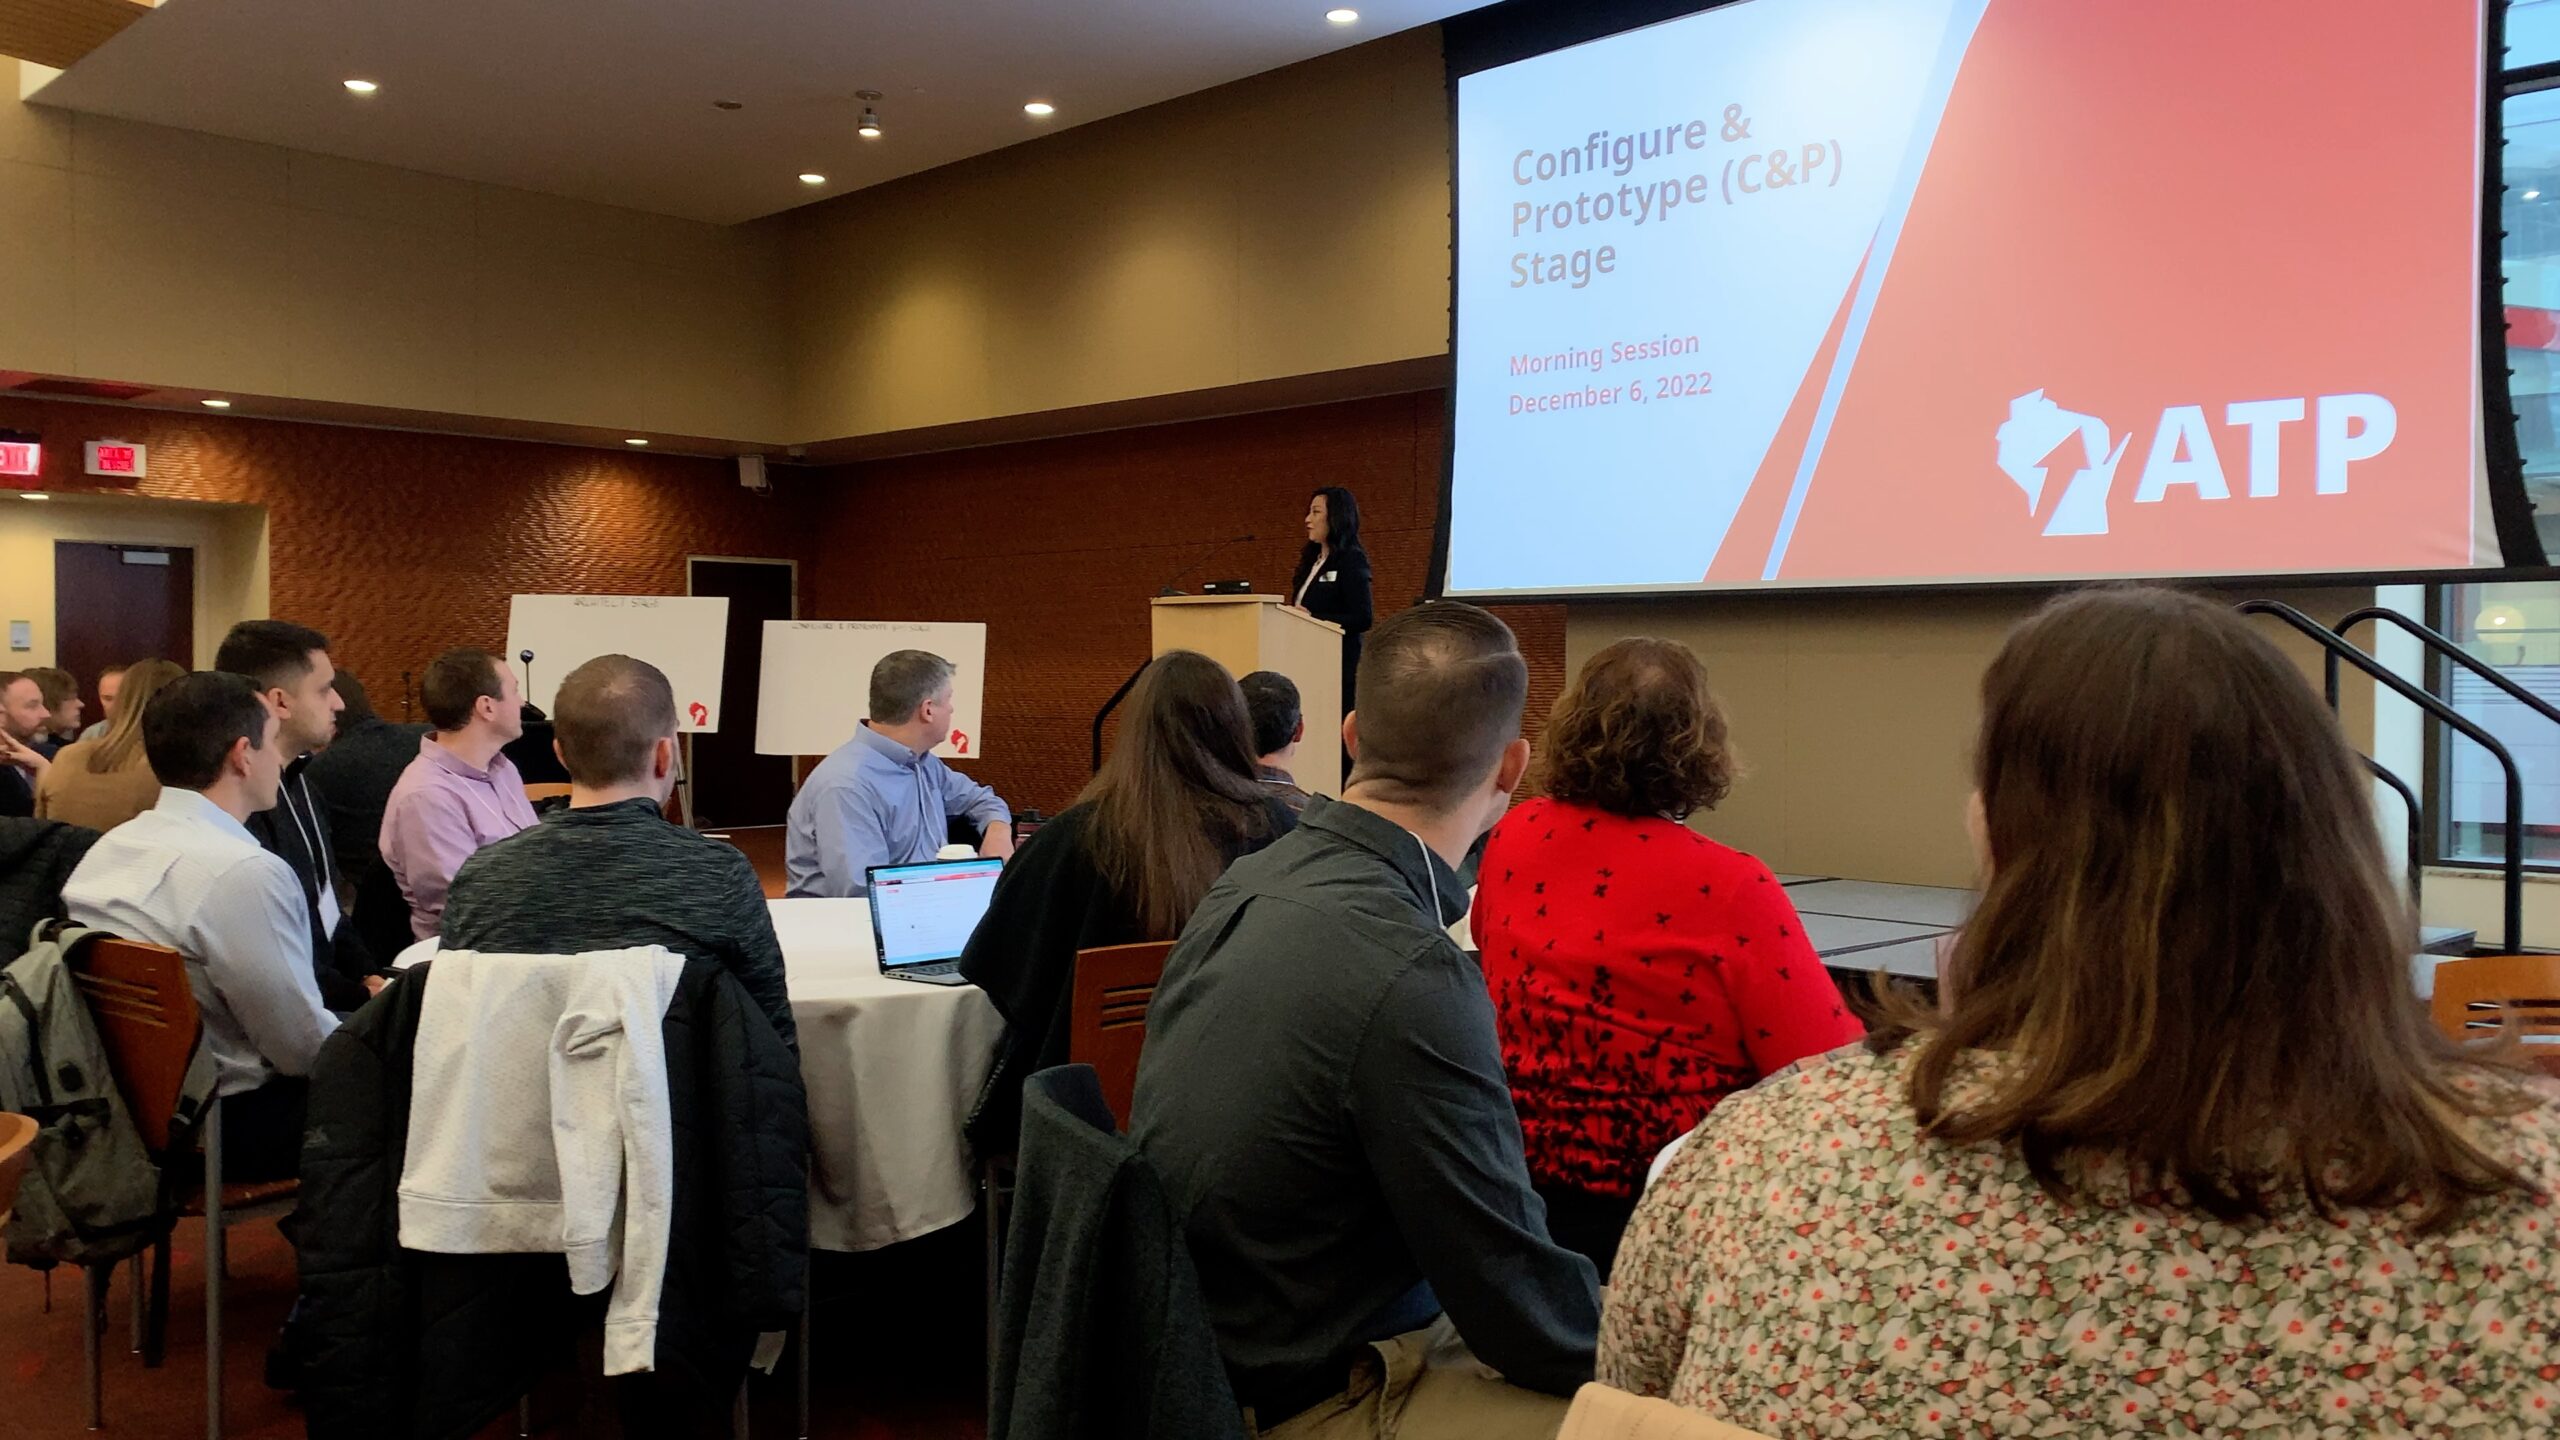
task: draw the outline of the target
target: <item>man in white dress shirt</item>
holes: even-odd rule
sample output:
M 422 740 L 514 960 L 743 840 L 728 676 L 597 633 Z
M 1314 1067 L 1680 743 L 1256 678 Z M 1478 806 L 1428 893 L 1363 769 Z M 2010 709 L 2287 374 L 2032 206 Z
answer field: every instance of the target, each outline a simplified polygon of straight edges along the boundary
M 234 1180 L 289 1178 L 298 1168 L 308 1071 L 337 1021 L 321 1002 L 310 958 L 310 926 L 301 888 L 287 863 L 261 846 L 244 825 L 248 816 L 275 805 L 284 762 L 277 718 L 248 678 L 221 672 L 198 672 L 170 684 L 154 697 L 143 715 L 144 751 L 163 786 L 156 807 L 110 832 L 92 848 L 66 884 L 63 899 L 71 921 L 125 938 L 170 947 L 184 955 L 224 1105 L 225 1171 Z

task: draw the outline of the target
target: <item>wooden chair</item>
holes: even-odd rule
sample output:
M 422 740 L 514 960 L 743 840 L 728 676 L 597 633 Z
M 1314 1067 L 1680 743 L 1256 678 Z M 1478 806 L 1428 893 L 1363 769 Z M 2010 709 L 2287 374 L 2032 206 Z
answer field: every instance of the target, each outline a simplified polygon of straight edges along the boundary
M 2431 1007 L 2434 1022 L 2443 1033 L 2459 1041 L 2474 1041 L 2494 1035 L 2509 1027 L 2529 1043 L 2528 1055 L 2546 1072 L 2560 1076 L 2560 955 L 2501 955 L 2448 960 L 2435 967 Z
M 181 955 L 164 947 L 102 937 L 84 948 L 74 978 L 88 1004 L 124 1101 L 144 1142 L 169 1165 L 171 1147 L 184 1136 L 178 1103 L 200 1039 L 201 1017 Z M 178 1213 L 205 1221 L 207 1436 L 221 1440 L 223 1410 L 223 1313 L 227 1226 L 289 1211 L 299 1189 L 297 1180 L 228 1185 L 222 1180 L 222 1105 L 218 1095 L 207 1105 L 196 1132 L 203 1158 L 203 1178 Z M 150 1255 L 150 1325 L 137 1339 L 149 1365 L 156 1365 L 168 1299 L 170 1248 L 165 1236 Z M 99 1368 L 100 1315 L 109 1275 L 102 1269 L 90 1272 L 86 1341 L 92 1429 L 102 1425 L 102 1385 Z M 144 1329 L 137 1304 L 137 1332 Z
M 1073 974 L 1069 1036 L 1069 1063 L 1092 1064 L 1100 1079 L 1102 1092 L 1124 1134 L 1128 1128 L 1149 1005 L 1161 977 L 1172 942 L 1148 942 L 1078 951 Z
M 22 1177 L 31 1160 L 30 1148 L 41 1127 L 32 1117 L 0 1111 L 0 1224 L 5 1224 L 12 1210 Z

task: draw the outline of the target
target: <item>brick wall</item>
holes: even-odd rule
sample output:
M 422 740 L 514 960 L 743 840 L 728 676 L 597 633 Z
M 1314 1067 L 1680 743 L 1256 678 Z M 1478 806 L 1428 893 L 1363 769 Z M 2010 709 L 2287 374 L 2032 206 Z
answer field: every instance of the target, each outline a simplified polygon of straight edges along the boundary
M 1090 717 L 1150 651 L 1148 601 L 1217 538 L 1252 533 L 1259 541 L 1227 550 L 1182 583 L 1195 592 L 1201 579 L 1241 577 L 1272 593 L 1284 589 L 1299 551 L 1306 498 L 1319 485 L 1348 485 L 1359 499 L 1381 617 L 1416 600 L 1424 582 L 1442 471 L 1445 396 L 1432 392 L 850 465 L 814 471 L 819 531 L 814 616 L 888 621 L 981 619 L 989 623 L 988 756 L 967 768 L 1020 804 L 1053 811 L 1071 800 L 1087 776 Z M 1542 719 L 1563 680 L 1563 608 L 1552 605 L 1503 607 L 1531 662 L 1531 722 Z
M 776 469 L 776 491 L 761 497 L 738 487 L 732 461 L 0 397 L 0 428 L 37 431 L 45 443 L 48 487 L 263 505 L 269 520 L 270 614 L 318 627 L 332 638 L 334 657 L 369 683 L 377 703 L 396 715 L 399 675 L 455 644 L 504 645 L 509 596 L 518 593 L 684 594 L 688 554 L 797 558 L 809 574 L 808 486 L 788 470 Z M 147 444 L 149 476 L 131 491 L 82 479 L 82 441 L 111 437 Z
M 396 706 L 397 678 L 453 644 L 504 645 L 508 596 L 517 593 L 684 593 L 687 554 L 799 559 L 803 613 L 817 618 L 985 620 L 989 625 L 991 757 L 969 767 L 1021 805 L 1061 808 L 1086 780 L 1089 717 L 1149 651 L 1148 600 L 1215 537 L 1256 533 L 1185 582 L 1242 575 L 1275 592 L 1285 585 L 1297 554 L 1306 497 L 1319 484 L 1347 484 L 1360 499 L 1381 615 L 1412 602 L 1423 584 L 1441 475 L 1444 396 L 1434 392 L 804 471 L 776 465 L 772 495 L 742 491 L 730 461 L 0 397 L 0 428 L 40 431 L 47 445 L 49 488 L 94 489 L 79 477 L 82 440 L 115 437 L 150 446 L 145 496 L 264 505 L 270 520 L 271 612 L 327 631 L 338 658 Z M 1531 661 L 1531 722 L 1541 720 L 1563 680 L 1563 608 L 1503 607 Z

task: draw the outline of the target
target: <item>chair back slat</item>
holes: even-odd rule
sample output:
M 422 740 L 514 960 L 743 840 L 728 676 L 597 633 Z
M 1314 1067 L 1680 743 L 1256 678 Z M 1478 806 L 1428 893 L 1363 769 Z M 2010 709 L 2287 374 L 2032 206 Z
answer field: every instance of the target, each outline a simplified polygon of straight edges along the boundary
M 2560 955 L 2492 955 L 2449 960 L 2436 966 L 2430 1014 L 2440 1031 L 2458 1041 L 2480 1040 L 2510 1028 L 2528 1042 L 2527 1054 L 2544 1070 L 2560 1075 L 2560 1044 L 2548 1043 L 2560 1040 Z
M 1094 1067 L 1105 1099 L 1123 1132 L 1127 1129 L 1145 1031 L 1146 1014 L 1172 946 L 1170 942 L 1148 942 L 1078 951 L 1072 984 L 1069 1042 L 1069 1061 Z
M 174 950 L 127 940 L 101 938 L 86 945 L 73 977 L 87 1003 L 123 1099 L 143 1141 L 156 1154 L 165 1153 L 172 1142 L 177 1109 L 199 1034 L 200 1015 L 182 957 Z

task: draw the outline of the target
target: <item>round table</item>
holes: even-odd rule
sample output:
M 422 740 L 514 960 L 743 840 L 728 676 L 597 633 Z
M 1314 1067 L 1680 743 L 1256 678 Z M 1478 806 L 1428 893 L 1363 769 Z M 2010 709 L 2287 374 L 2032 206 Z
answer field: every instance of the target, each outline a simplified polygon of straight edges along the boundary
M 973 1213 L 977 1177 L 961 1130 L 995 1057 L 1004 1023 L 984 993 L 974 986 L 941 986 L 885 979 L 879 972 L 867 901 L 860 899 L 785 899 L 768 902 L 788 970 L 788 990 L 799 1035 L 816 1168 L 810 1199 L 812 1245 L 823 1250 L 871 1250 L 948 1227 Z

